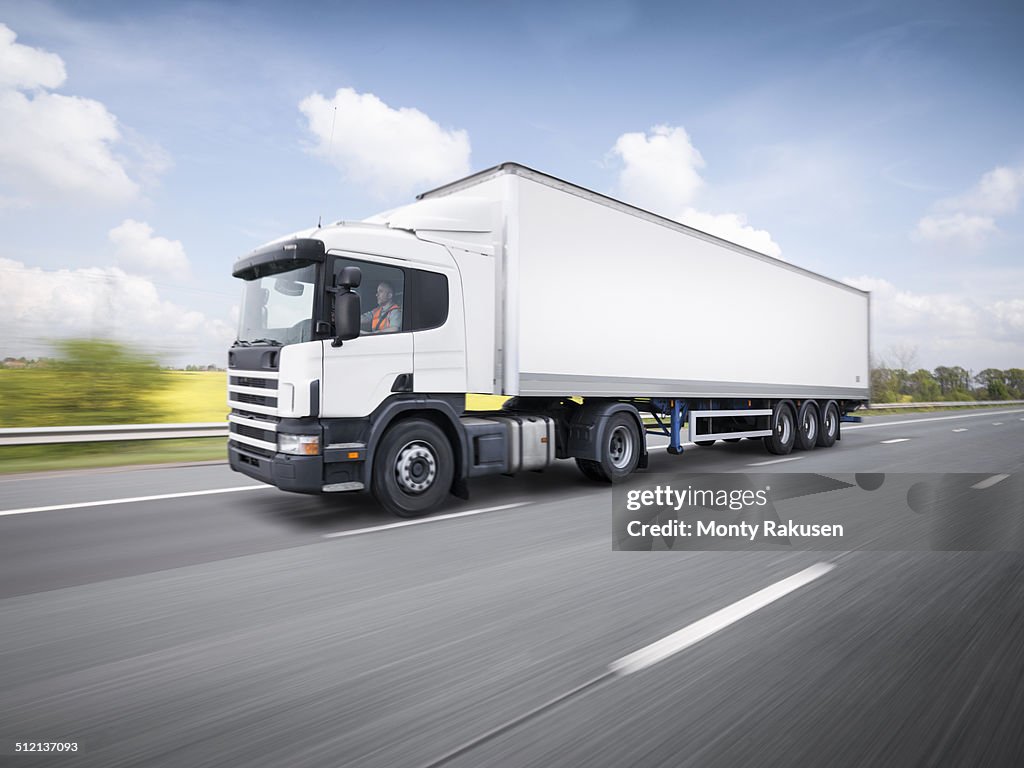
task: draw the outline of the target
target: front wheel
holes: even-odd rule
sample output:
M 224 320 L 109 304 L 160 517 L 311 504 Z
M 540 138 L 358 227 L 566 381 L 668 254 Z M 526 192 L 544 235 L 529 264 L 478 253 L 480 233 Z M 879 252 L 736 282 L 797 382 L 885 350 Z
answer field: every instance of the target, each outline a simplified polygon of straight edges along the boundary
M 371 489 L 374 496 L 385 509 L 399 517 L 417 517 L 433 511 L 447 498 L 454 475 L 454 459 L 449 441 L 440 428 L 432 422 L 421 419 L 409 419 L 390 428 L 383 438 L 373 464 Z

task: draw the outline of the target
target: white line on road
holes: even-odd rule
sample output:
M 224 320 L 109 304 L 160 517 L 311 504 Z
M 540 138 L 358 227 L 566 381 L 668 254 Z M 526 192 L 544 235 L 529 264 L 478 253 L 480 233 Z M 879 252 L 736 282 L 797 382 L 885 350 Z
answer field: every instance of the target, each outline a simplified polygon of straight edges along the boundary
M 264 485 L 250 485 L 245 486 L 165 494 L 76 503 L 17 509 L 0 510 L 0 516 L 25 514 L 39 512 L 112 505 L 200 496 L 272 488 L 274 486 Z
M 909 438 L 897 438 L 893 439 L 885 440 L 881 441 L 882 444 L 891 444 L 904 442 L 909 441 Z
M 1008 478 L 1011 475 L 1005 474 L 999 474 L 990 477 L 971 486 L 972 489 L 987 489 Z
M 609 667 L 612 672 L 619 675 L 627 675 L 649 667 L 727 627 L 829 572 L 835 568 L 832 563 L 816 563 L 804 570 L 765 588 L 641 649 L 612 662 Z
M 968 431 L 968 428 L 957 428 L 952 430 L 952 432 L 957 433 L 964 432 Z
M 1002 426 L 1003 424 L 1003 422 L 995 422 L 991 425 L 996 426 Z
M 843 426 L 843 431 L 870 428 L 876 428 L 910 424 L 916 424 L 926 422 L 970 418 L 974 418 L 982 416 L 990 416 L 993 414 L 979 413 L 970 413 L 950 416 L 934 417 L 868 424 L 849 424 Z M 1000 412 L 1000 415 L 1016 413 L 1022 413 L 1021 409 Z M 1020 420 L 1024 421 L 1024 417 Z
M 322 538 L 336 538 L 352 536 L 386 530 L 430 523 L 509 509 L 527 505 L 532 502 L 520 502 L 509 504 L 430 517 L 352 530 L 324 534 Z
M 788 458 L 783 458 L 759 462 L 748 464 L 748 466 L 762 466 L 798 460 L 802 459 L 804 457 L 790 457 Z

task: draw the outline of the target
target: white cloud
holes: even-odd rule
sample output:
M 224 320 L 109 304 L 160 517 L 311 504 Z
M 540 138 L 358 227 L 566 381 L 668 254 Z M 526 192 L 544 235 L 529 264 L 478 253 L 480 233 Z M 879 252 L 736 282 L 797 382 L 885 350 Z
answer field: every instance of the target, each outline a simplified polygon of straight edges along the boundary
M 139 185 L 129 176 L 125 160 L 114 153 L 115 146 L 125 146 L 117 119 L 103 104 L 95 100 L 49 92 L 63 84 L 66 77 L 63 61 L 55 54 L 17 43 L 15 32 L 0 23 L 0 184 L 23 200 L 70 195 L 101 201 L 125 201 L 139 196 Z
M 7 89 L 58 88 L 66 78 L 66 71 L 62 60 L 58 55 L 16 43 L 16 33 L 4 24 L 0 23 L 0 88 Z
M 928 240 L 957 240 L 972 244 L 980 243 L 985 236 L 997 230 L 994 219 L 988 216 L 970 215 L 960 212 L 949 216 L 926 216 L 919 220 L 915 233 L 918 238 Z
M 235 334 L 232 326 L 223 319 L 211 317 L 161 298 L 156 286 L 147 278 L 131 275 L 116 267 L 45 270 L 0 256 L 0 276 L 5 287 L 5 301 L 0 303 L 0 327 L 4 328 L 3 345 L 5 354 L 44 354 L 48 338 L 104 336 L 135 344 L 146 350 L 165 355 L 188 356 L 188 362 L 224 360 L 226 350 Z
M 955 241 L 972 245 L 981 245 L 987 236 L 998 231 L 995 218 L 1014 212 L 1024 188 L 1024 166 L 1012 168 L 1000 166 L 984 174 L 974 186 L 964 194 L 938 201 L 934 207 L 936 214 L 921 217 L 914 232 L 918 238 L 935 241 Z
M 109 231 L 108 238 L 115 248 L 115 256 L 118 263 L 126 272 L 139 274 L 166 275 L 178 278 L 187 277 L 191 270 L 182 242 L 154 235 L 153 228 L 146 223 L 127 219 L 122 224 Z
M 666 215 L 676 214 L 684 207 L 690 204 L 703 183 L 698 170 L 704 167 L 704 160 L 683 128 L 658 125 L 652 128 L 649 135 L 642 133 L 625 133 L 618 138 L 611 152 L 621 160 L 623 165 L 619 180 L 619 192 L 632 203 L 640 207 Z
M 901 289 L 885 279 L 867 276 L 844 278 L 843 282 L 871 292 L 873 349 L 884 349 L 905 345 L 916 348 L 922 366 L 932 368 L 941 365 L 959 365 L 977 370 L 989 367 L 1005 368 L 1020 367 L 1024 359 L 1024 300 L 977 302 L 949 294 L 925 294 Z
M 978 183 L 963 196 L 942 202 L 945 208 L 962 209 L 992 215 L 1006 214 L 1014 211 L 1024 187 L 1024 166 L 1016 168 L 998 167 L 984 174 Z
M 656 125 L 647 133 L 628 133 L 620 135 L 610 153 L 622 162 L 618 183 L 617 194 L 630 203 L 673 219 L 692 227 L 774 257 L 781 258 L 781 249 L 768 232 L 749 225 L 742 213 L 711 213 L 697 209 L 692 204 L 706 184 L 699 173 L 705 164 L 700 152 L 694 147 L 685 129 L 678 126 Z
M 781 258 L 781 249 L 777 243 L 773 241 L 768 231 L 756 229 L 746 223 L 746 218 L 741 214 L 713 214 L 699 211 L 688 207 L 678 219 L 684 224 L 767 255 L 777 258 Z
M 445 129 L 421 111 L 409 107 L 392 108 L 372 93 L 361 94 L 350 88 L 341 88 L 330 100 L 316 92 L 302 100 L 298 107 L 308 121 L 308 128 L 316 139 L 315 152 L 326 158 L 353 182 L 368 187 L 369 191 L 381 199 L 405 195 L 453 180 L 469 173 L 470 143 L 466 130 Z

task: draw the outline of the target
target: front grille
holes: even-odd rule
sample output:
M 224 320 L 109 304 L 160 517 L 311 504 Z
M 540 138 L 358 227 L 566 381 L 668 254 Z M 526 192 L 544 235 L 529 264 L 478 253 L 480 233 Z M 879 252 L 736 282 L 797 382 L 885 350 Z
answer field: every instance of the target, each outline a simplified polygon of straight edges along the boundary
M 277 380 L 270 379 L 254 378 L 239 376 L 231 376 L 229 383 L 235 385 L 244 386 L 252 388 L 260 388 L 277 390 L 278 386 Z
M 238 449 L 262 457 L 272 457 L 276 451 L 277 439 L 275 427 L 279 419 L 274 414 L 262 412 L 265 408 L 276 412 L 278 383 L 277 379 L 246 375 L 247 371 L 236 369 L 229 369 L 228 390 L 228 399 L 237 405 L 232 408 L 232 414 L 258 424 L 242 424 L 231 421 L 229 427 L 230 437 L 234 446 Z M 266 390 L 266 395 L 237 391 L 242 388 Z M 260 411 L 244 409 L 244 405 L 251 405 Z M 252 440 L 259 441 L 265 445 L 253 445 Z M 259 423 L 266 424 L 266 428 L 260 428 Z
M 247 425 L 233 423 L 229 426 L 231 432 L 270 442 L 276 441 L 276 432 L 269 430 L 258 429 Z
M 236 392 L 232 393 L 232 399 L 238 402 L 269 407 L 276 407 L 277 401 L 277 397 L 272 397 Z

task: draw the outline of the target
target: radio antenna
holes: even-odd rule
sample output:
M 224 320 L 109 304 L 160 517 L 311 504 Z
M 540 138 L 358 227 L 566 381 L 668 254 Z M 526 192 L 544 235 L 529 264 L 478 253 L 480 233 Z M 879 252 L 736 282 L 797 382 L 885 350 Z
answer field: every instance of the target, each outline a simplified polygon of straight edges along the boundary
M 328 159 L 330 159 L 331 152 L 333 148 L 333 139 L 336 121 L 337 105 L 333 106 L 332 124 L 329 142 L 328 155 Z M 321 228 L 322 215 L 318 217 L 317 229 Z

